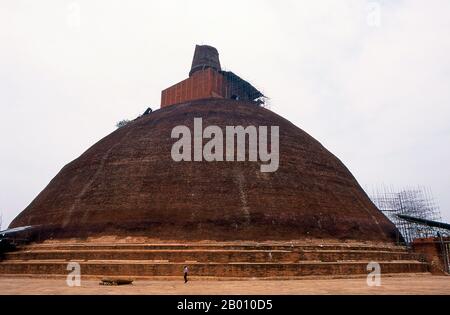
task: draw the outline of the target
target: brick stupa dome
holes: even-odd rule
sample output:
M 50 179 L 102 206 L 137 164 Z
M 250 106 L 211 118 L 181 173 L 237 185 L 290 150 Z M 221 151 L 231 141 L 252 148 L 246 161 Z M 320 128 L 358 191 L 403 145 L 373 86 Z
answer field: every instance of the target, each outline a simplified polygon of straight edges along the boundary
M 37 225 L 41 239 L 114 235 L 120 237 L 141 236 L 163 240 L 191 241 L 196 240 L 294 240 L 314 238 L 395 241 L 396 228 L 372 203 L 343 163 L 308 134 L 280 116 L 251 102 L 226 99 L 205 99 L 191 101 L 163 108 L 140 118 L 115 131 L 94 145 L 74 161 L 66 165 L 26 209 L 15 218 L 10 227 Z M 171 138 L 172 127 L 184 124 L 193 130 L 193 119 L 202 116 L 204 125 L 230 126 L 279 126 L 280 169 L 272 173 L 261 173 L 259 162 L 174 162 L 171 157 L 171 147 L 176 140 Z

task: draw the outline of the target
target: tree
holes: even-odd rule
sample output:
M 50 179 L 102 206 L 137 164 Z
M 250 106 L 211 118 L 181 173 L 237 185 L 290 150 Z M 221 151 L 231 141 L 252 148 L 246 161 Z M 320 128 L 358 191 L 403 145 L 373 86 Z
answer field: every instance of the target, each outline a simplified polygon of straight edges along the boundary
M 123 119 L 125 120 L 122 120 L 116 123 L 116 127 L 119 128 L 124 127 L 126 125 L 131 121 L 127 119 Z

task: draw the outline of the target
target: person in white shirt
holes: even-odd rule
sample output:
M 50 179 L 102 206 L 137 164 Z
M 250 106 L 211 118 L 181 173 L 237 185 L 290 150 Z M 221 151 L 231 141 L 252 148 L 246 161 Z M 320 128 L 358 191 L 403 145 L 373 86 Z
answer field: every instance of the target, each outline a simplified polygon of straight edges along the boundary
M 186 284 L 188 281 L 188 273 L 189 271 L 188 266 L 184 266 L 184 280 Z

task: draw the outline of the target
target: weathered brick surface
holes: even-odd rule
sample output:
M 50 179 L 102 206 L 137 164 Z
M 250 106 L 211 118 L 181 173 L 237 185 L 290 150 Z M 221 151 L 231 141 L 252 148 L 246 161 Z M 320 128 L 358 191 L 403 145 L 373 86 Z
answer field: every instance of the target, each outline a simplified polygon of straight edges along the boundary
M 182 81 L 177 84 L 162 91 L 161 100 L 161 107 L 164 107 L 188 101 L 209 98 L 215 97 L 222 98 L 226 96 L 226 85 L 224 76 L 213 69 L 209 68 L 194 73 L 192 76 L 187 79 Z
M 12 222 L 11 226 L 38 225 L 36 237 L 40 239 L 113 235 L 122 236 L 144 236 L 156 239 L 185 241 L 192 240 L 247 240 L 260 241 L 269 240 L 332 239 L 376 240 L 383 242 L 395 242 L 396 230 L 392 223 L 376 208 L 343 163 L 309 135 L 285 119 L 266 109 L 257 107 L 253 103 L 223 99 L 209 99 L 185 103 L 160 109 L 117 130 L 100 141 L 75 160 L 64 167 L 28 207 Z M 225 130 L 225 126 L 280 126 L 280 167 L 275 173 L 260 173 L 260 162 L 173 162 L 170 151 L 175 140 L 171 138 L 172 127 L 185 124 L 193 131 L 193 120 L 202 116 L 204 126 L 216 125 Z
M 446 273 L 446 269 L 445 265 L 446 261 L 445 256 L 447 255 L 443 251 L 442 245 L 439 238 L 423 238 L 414 240 L 413 244 L 413 248 L 415 252 L 423 255 L 423 256 L 430 265 L 431 272 L 438 274 Z M 450 240 L 448 237 L 443 240 L 449 242 Z
M 344 275 L 367 274 L 367 267 L 368 261 L 364 262 L 332 262 L 326 263 L 322 262 L 294 263 L 235 263 L 231 264 L 221 263 L 189 263 L 190 274 L 194 276 L 225 277 L 288 277 L 320 275 Z M 181 276 L 184 263 L 169 263 L 131 262 L 80 262 L 81 268 L 84 275 L 119 276 Z M 22 274 L 67 275 L 67 262 L 8 262 L 0 263 L 0 274 Z M 411 261 L 409 262 L 384 262 L 380 264 L 384 273 L 416 273 L 427 272 L 427 264 Z
M 41 260 L 50 259 L 73 260 L 118 260 L 122 259 L 135 260 L 167 260 L 173 262 L 195 261 L 212 262 L 268 262 L 272 261 L 283 262 L 312 261 L 321 261 L 378 260 L 382 261 L 405 260 L 411 259 L 415 255 L 405 252 L 395 252 L 378 250 L 374 249 L 370 250 L 362 250 L 358 251 L 354 250 L 201 250 L 189 249 L 167 250 L 151 249 L 147 250 L 125 249 L 94 250 L 90 249 L 82 250 L 43 250 L 21 251 L 9 253 L 5 255 L 6 259 L 11 260 Z
M 146 276 L 153 277 L 181 275 L 184 264 L 189 266 L 191 275 L 198 277 L 257 277 L 261 278 L 272 277 L 276 278 L 318 275 L 331 276 L 367 274 L 367 264 L 371 261 L 380 262 L 382 273 L 407 273 L 428 272 L 427 264 L 418 261 L 416 256 L 407 252 L 404 247 L 373 245 L 368 246 L 340 244 L 333 245 L 333 250 L 327 249 L 328 246 L 300 245 L 289 247 L 277 245 L 256 246 L 248 246 L 244 249 L 230 249 L 234 245 L 226 244 L 216 244 L 212 250 L 205 245 L 191 244 L 172 246 L 164 244 L 123 244 L 116 246 L 109 244 L 93 244 L 89 243 L 74 245 L 56 244 L 26 246 L 6 255 L 4 261 L 0 263 L 0 274 L 55 275 L 67 274 L 67 263 L 71 261 L 80 263 L 83 276 Z M 234 246 L 239 247 L 239 241 Z

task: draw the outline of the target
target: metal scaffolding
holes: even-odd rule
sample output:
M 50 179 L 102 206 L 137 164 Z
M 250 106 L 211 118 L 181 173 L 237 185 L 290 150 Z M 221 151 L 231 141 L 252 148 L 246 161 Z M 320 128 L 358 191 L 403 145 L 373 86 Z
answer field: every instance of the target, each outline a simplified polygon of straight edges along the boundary
M 226 81 L 226 85 L 225 98 L 240 100 L 246 100 L 255 102 L 256 105 L 265 106 L 267 98 L 262 92 L 255 88 L 252 84 L 230 71 L 219 71 L 224 77 Z
M 427 220 L 438 221 L 442 221 L 440 210 L 434 199 L 430 189 L 425 187 L 407 188 L 396 190 L 391 187 L 382 186 L 372 190 L 370 197 L 372 201 L 388 218 L 392 222 L 393 222 L 399 231 L 404 241 L 407 245 L 411 244 L 413 240 L 417 238 L 436 237 L 438 232 L 442 235 L 448 234 L 448 231 L 434 227 L 408 221 L 397 216 L 404 215 Z M 397 241 L 401 242 L 400 234 Z

